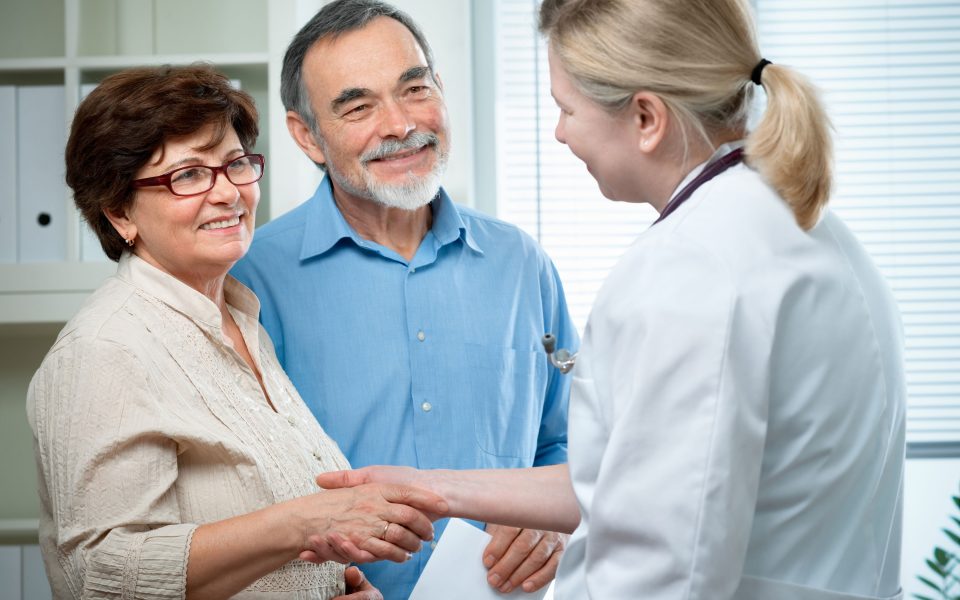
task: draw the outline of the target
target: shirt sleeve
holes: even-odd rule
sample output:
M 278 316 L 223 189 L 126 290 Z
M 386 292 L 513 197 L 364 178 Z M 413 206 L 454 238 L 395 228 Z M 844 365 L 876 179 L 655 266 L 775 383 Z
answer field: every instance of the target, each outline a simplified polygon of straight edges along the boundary
M 767 376 L 771 326 L 763 310 L 720 261 L 688 240 L 630 255 L 602 305 L 595 306 L 585 337 L 594 351 L 588 376 L 592 376 L 595 418 L 601 425 L 595 440 L 601 454 L 589 512 L 585 573 L 590 598 L 627 598 L 642 590 L 646 600 L 727 600 L 733 596 L 742 572 L 754 513 L 766 431 L 768 392 Z
M 544 401 L 534 466 L 543 466 L 567 462 L 568 405 L 570 386 L 570 376 L 562 373 L 547 362 L 547 386 Z M 543 301 L 544 331 L 553 333 L 557 339 L 559 348 L 564 348 L 573 353 L 579 349 L 579 334 L 570 316 L 561 281 L 558 272 L 550 260 L 544 256 L 544 266 L 541 271 L 541 285 Z
M 49 354 L 33 379 L 28 394 L 29 417 L 34 429 L 42 481 L 45 486 L 56 533 L 56 556 L 75 597 L 160 599 L 184 597 L 190 540 L 197 525 L 180 523 L 180 513 L 174 485 L 178 475 L 176 442 L 164 434 L 163 396 L 154 385 L 144 364 L 123 347 L 103 340 L 61 345 Z

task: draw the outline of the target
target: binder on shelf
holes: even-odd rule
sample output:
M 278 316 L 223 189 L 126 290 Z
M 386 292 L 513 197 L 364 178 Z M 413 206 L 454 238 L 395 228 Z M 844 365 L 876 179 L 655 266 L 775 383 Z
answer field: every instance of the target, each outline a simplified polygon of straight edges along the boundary
M 65 91 L 63 86 L 21 86 L 17 88 L 17 142 L 18 254 L 20 263 L 43 262 L 58 262 L 66 260 L 67 210 L 67 193 L 64 177 L 64 151 L 66 140 L 65 105 Z
M 17 219 L 17 137 L 16 90 L 15 86 L 0 86 L 0 263 L 17 263 L 18 224 Z

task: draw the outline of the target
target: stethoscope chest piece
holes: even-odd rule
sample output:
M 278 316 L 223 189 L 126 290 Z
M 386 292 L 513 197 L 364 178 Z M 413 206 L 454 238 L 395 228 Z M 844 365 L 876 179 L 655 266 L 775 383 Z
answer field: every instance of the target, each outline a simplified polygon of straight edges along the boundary
M 541 340 L 550 362 L 555 367 L 562 373 L 566 374 L 574 367 L 578 353 L 571 354 L 567 349 L 556 349 L 557 338 L 551 333 L 545 333 Z

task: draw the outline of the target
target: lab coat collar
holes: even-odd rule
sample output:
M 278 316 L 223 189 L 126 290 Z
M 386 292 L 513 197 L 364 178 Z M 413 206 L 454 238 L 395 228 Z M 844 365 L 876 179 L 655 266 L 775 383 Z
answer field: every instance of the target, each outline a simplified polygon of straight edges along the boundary
M 715 151 L 706 161 L 696 166 L 686 175 L 672 192 L 669 197 L 672 199 L 702 172 L 707 166 L 736 149 L 741 148 L 745 145 L 745 140 L 737 140 L 720 145 Z

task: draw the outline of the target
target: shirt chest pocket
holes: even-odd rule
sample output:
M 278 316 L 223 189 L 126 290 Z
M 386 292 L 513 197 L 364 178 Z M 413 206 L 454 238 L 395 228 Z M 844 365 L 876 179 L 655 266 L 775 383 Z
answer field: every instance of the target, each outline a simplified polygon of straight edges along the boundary
M 546 362 L 541 352 L 482 345 L 476 345 L 468 350 L 475 372 L 470 388 L 467 392 L 474 419 L 474 430 L 478 447 L 482 453 L 490 456 L 512 459 L 509 464 L 501 463 L 496 466 L 531 466 L 535 456 L 546 387 Z

